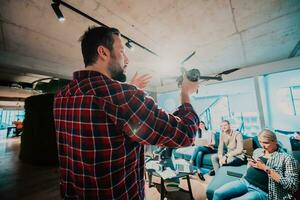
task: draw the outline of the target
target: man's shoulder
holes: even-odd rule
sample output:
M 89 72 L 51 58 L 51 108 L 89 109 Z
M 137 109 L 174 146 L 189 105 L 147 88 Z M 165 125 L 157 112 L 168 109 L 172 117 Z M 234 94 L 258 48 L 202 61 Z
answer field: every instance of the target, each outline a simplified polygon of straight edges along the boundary
M 75 79 L 73 80 L 63 88 L 56 94 L 56 98 L 62 97 L 75 96 L 82 96 L 89 95 L 93 96 L 97 98 L 103 98 L 103 100 L 111 102 L 120 105 L 125 103 L 129 101 L 132 97 L 143 98 L 145 97 L 145 93 L 134 86 L 126 83 L 124 83 L 103 77 L 99 76 L 94 76 L 96 77 L 91 77 L 79 80 Z
M 118 82 L 121 86 L 122 90 L 125 92 L 135 92 L 139 91 L 139 89 L 133 85 L 126 83 L 122 83 Z
M 233 130 L 233 134 L 236 136 L 241 136 L 242 138 L 242 133 L 237 130 Z
M 296 160 L 293 155 L 290 154 L 286 152 L 283 148 L 279 148 L 278 152 L 277 150 L 277 155 L 280 157 L 282 157 L 289 160 L 296 161 Z
M 56 98 L 68 96 L 70 93 L 70 88 L 72 88 L 72 86 L 76 85 L 75 80 L 71 80 L 68 84 L 59 89 L 56 93 L 54 97 L 56 100 Z
M 89 92 L 90 93 L 94 92 L 94 95 L 99 97 L 103 97 L 108 96 L 113 98 L 115 96 L 124 95 L 128 93 L 131 94 L 136 92 L 138 90 L 135 86 L 125 83 L 120 82 L 115 80 L 104 77 L 99 76 L 97 77 L 93 77 L 88 80 L 86 80 L 79 82 L 80 89 L 81 88 L 86 88 Z
M 105 97 L 108 98 L 114 103 L 123 104 L 129 101 L 134 97 L 137 98 L 141 99 L 141 100 L 145 98 L 146 95 L 144 91 L 139 89 L 133 85 L 126 83 L 119 82 L 119 81 L 112 80 L 106 83 L 105 87 L 99 88 L 100 89 L 96 91 L 98 97 L 104 97 L 106 96 L 102 96 L 104 92 L 107 96 Z

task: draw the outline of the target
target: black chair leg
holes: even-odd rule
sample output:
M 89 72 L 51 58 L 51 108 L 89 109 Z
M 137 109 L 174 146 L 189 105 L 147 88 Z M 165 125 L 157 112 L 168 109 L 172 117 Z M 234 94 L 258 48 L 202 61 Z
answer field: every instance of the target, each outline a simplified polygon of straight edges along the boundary
M 190 198 L 193 200 L 192 188 L 191 187 L 190 179 L 189 175 L 185 176 L 187 177 L 187 181 L 189 190 Z

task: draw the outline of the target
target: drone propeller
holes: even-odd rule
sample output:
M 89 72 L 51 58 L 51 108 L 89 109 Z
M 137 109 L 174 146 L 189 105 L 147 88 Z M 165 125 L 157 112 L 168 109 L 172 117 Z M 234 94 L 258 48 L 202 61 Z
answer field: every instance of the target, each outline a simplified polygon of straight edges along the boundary
M 223 71 L 223 72 L 216 74 L 218 75 L 212 76 L 201 76 L 199 70 L 197 69 L 193 69 L 187 71 L 184 67 L 184 63 L 188 61 L 190 59 L 195 55 L 196 51 L 193 51 L 190 55 L 185 58 L 180 64 L 181 64 L 181 71 L 183 75 L 184 71 L 185 73 L 189 73 L 192 70 L 194 70 L 198 71 L 197 74 L 197 80 L 202 79 L 203 81 L 208 80 L 214 80 L 221 81 L 223 80 L 222 75 L 227 75 L 236 71 L 240 69 L 241 68 L 235 68 Z M 166 79 L 176 79 L 178 83 L 179 83 L 182 78 L 182 76 L 178 77 L 169 77 Z M 163 86 L 163 81 L 161 80 L 162 83 L 161 83 Z
M 241 68 L 235 68 L 227 70 L 226 70 L 218 74 L 219 75 L 227 75 L 236 71 L 240 69 Z
M 219 73 L 215 76 L 200 76 L 200 79 L 207 80 L 216 80 L 221 81 L 223 80 L 222 75 L 227 75 L 236 71 L 240 69 L 241 68 L 235 68 L 227 70 L 226 70 L 220 73 Z
M 192 57 L 195 55 L 196 51 L 194 51 L 180 63 L 182 65 Z

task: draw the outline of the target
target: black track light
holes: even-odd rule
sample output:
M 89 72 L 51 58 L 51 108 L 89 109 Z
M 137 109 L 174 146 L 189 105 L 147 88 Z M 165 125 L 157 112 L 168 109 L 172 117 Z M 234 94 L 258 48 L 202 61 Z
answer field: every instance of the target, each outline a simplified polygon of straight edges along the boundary
M 127 47 L 131 50 L 133 50 L 133 47 L 130 40 L 129 40 L 125 43 L 126 47 Z
M 65 19 L 59 7 L 60 3 L 59 5 L 59 2 L 55 2 L 51 4 L 52 7 L 59 21 L 61 22 L 65 21 Z
M 51 5 L 56 15 L 61 22 L 65 20 L 62 13 L 59 8 L 60 4 L 61 5 L 75 12 L 84 17 L 101 26 L 108 27 L 107 25 L 99 21 L 85 13 L 76 8 L 62 0 L 52 0 L 53 3 Z M 147 51 L 156 56 L 158 56 L 157 54 L 144 46 L 122 34 L 120 36 L 129 41 L 124 44 L 130 49 L 133 50 L 135 45 Z M 133 45 L 134 43 L 134 47 Z

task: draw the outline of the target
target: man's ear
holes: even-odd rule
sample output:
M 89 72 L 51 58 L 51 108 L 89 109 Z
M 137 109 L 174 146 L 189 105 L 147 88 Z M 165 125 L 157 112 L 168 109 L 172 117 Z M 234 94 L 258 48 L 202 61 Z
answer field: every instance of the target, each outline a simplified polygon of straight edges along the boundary
M 102 46 L 98 46 L 97 51 L 99 58 L 100 59 L 104 61 L 108 59 L 109 57 L 110 59 L 110 53 L 109 49 L 105 48 L 107 47 Z

